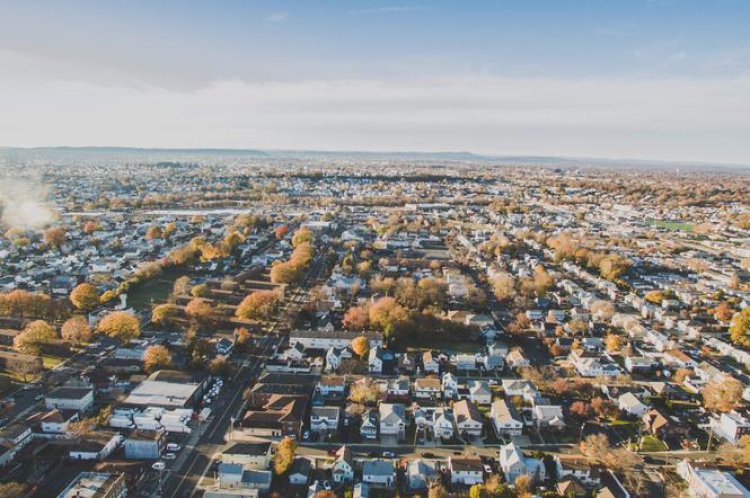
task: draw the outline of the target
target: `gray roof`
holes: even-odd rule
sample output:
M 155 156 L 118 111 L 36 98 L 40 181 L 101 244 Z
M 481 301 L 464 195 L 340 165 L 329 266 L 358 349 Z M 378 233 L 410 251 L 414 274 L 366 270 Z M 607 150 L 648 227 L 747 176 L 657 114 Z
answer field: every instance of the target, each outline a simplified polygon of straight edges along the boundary
M 365 461 L 363 465 L 363 475 L 382 476 L 393 476 L 395 471 L 393 463 L 391 461 L 379 460 L 373 460 L 369 461 Z

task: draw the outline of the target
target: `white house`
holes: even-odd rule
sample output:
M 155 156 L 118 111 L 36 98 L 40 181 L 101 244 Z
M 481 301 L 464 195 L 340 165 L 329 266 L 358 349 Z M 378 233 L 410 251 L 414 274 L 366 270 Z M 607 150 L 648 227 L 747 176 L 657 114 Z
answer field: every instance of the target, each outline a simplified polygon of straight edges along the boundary
M 379 406 L 380 430 L 380 435 L 396 435 L 400 441 L 405 437 L 405 427 L 406 423 L 405 408 L 403 404 L 393 403 L 387 403 L 381 402 Z
M 351 482 L 354 478 L 354 462 L 353 455 L 350 448 L 346 446 L 342 446 L 335 454 L 336 459 L 332 468 L 332 474 L 335 482 Z
M 600 484 L 600 475 L 598 467 L 593 467 L 589 461 L 581 457 L 574 457 L 554 455 L 555 467 L 558 481 L 570 477 L 576 478 L 583 483 L 590 486 L 594 486 Z
M 474 404 L 469 401 L 464 399 L 456 402 L 453 406 L 453 411 L 457 430 L 460 435 L 471 437 L 482 437 L 483 421 L 482 415 L 478 408 Z
M 94 403 L 94 394 L 93 389 L 89 388 L 67 387 L 63 386 L 56 389 L 45 396 L 45 407 L 48 409 L 74 410 L 80 413 L 85 413 L 89 411 Z
M 677 465 L 677 474 L 688 483 L 689 495 L 698 498 L 750 498 L 750 492 L 730 473 L 714 469 L 702 468 L 694 466 L 685 459 Z
M 529 475 L 535 481 L 543 481 L 546 477 L 546 471 L 544 463 L 538 459 L 525 457 L 522 451 L 514 442 L 500 447 L 499 456 L 499 465 L 505 476 L 508 482 L 514 482 L 520 475 Z
M 461 484 L 467 486 L 484 483 L 484 479 L 483 474 L 484 470 L 482 460 L 477 456 L 470 456 L 458 457 L 451 455 L 449 458 L 448 467 L 450 471 L 451 478 L 451 482 L 455 484 Z
M 523 421 L 511 404 L 510 406 L 503 398 L 497 398 L 492 404 L 490 414 L 493 426 L 498 436 L 521 436 L 524 425 Z
M 449 372 L 442 375 L 442 381 L 443 397 L 446 399 L 452 399 L 456 397 L 458 390 L 458 380 L 456 376 Z
M 440 379 L 433 377 L 428 377 L 426 378 L 416 378 L 414 385 L 414 389 L 415 397 L 421 399 L 430 399 L 434 400 L 442 398 L 442 385 Z
M 395 480 L 395 469 L 392 461 L 384 460 L 368 460 L 363 463 L 362 474 L 362 481 L 372 487 L 389 488 L 393 487 Z
M 492 392 L 487 381 L 469 381 L 468 385 L 469 391 L 469 399 L 473 402 L 482 405 L 489 405 L 492 401 Z
M 454 435 L 454 423 L 455 425 L 453 414 L 451 410 L 447 408 L 438 408 L 433 411 L 432 426 L 435 438 L 438 438 L 446 440 L 452 438 Z
M 641 417 L 651 408 L 648 405 L 644 404 L 641 400 L 632 393 L 629 392 L 622 395 L 617 399 L 618 407 L 623 411 L 631 415 Z
M 339 407 L 327 406 L 315 406 L 311 408 L 310 419 L 310 430 L 314 433 L 329 433 L 337 430 L 340 422 L 341 410 Z

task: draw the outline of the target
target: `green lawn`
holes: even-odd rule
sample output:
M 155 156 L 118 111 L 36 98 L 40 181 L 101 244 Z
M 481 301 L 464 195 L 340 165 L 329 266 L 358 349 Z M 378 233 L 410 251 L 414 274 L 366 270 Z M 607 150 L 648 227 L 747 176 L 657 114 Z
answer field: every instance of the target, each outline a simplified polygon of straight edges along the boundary
M 694 230 L 694 225 L 690 223 L 679 222 L 675 222 L 659 221 L 652 220 L 647 223 L 653 226 L 669 230 L 691 232 Z
M 642 452 L 654 452 L 667 451 L 668 449 L 665 443 L 656 437 L 651 435 L 647 436 L 644 436 L 642 440 L 641 449 Z
M 44 355 L 46 356 L 42 356 L 44 368 L 47 369 L 51 369 L 62 363 L 63 359 L 61 358 L 49 356 Z

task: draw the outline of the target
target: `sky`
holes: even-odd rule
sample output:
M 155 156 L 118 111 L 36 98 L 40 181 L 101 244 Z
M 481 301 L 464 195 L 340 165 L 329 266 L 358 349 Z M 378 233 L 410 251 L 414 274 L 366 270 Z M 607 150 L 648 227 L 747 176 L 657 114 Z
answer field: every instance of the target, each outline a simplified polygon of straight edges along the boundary
M 469 151 L 481 154 L 586 157 L 750 164 L 750 2 L 743 0 L 575 0 L 256 1 L 252 0 L 176 1 L 0 0 L 0 146 L 109 146 L 397 151 Z

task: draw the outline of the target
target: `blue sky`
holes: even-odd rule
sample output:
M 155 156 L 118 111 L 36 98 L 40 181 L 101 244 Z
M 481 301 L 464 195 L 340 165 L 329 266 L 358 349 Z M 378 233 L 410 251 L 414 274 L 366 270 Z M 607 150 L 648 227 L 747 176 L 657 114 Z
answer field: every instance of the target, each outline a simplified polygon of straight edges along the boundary
M 413 1 L 407 2 L 321 1 L 278 2 L 243 0 L 176 2 L 158 1 L 2 2 L 0 21 L 0 63 L 4 69 L 0 84 L 0 137 L 3 145 L 117 145 L 185 147 L 307 148 L 343 150 L 466 150 L 494 154 L 556 155 L 750 163 L 750 2 L 717 0 L 479 1 Z

